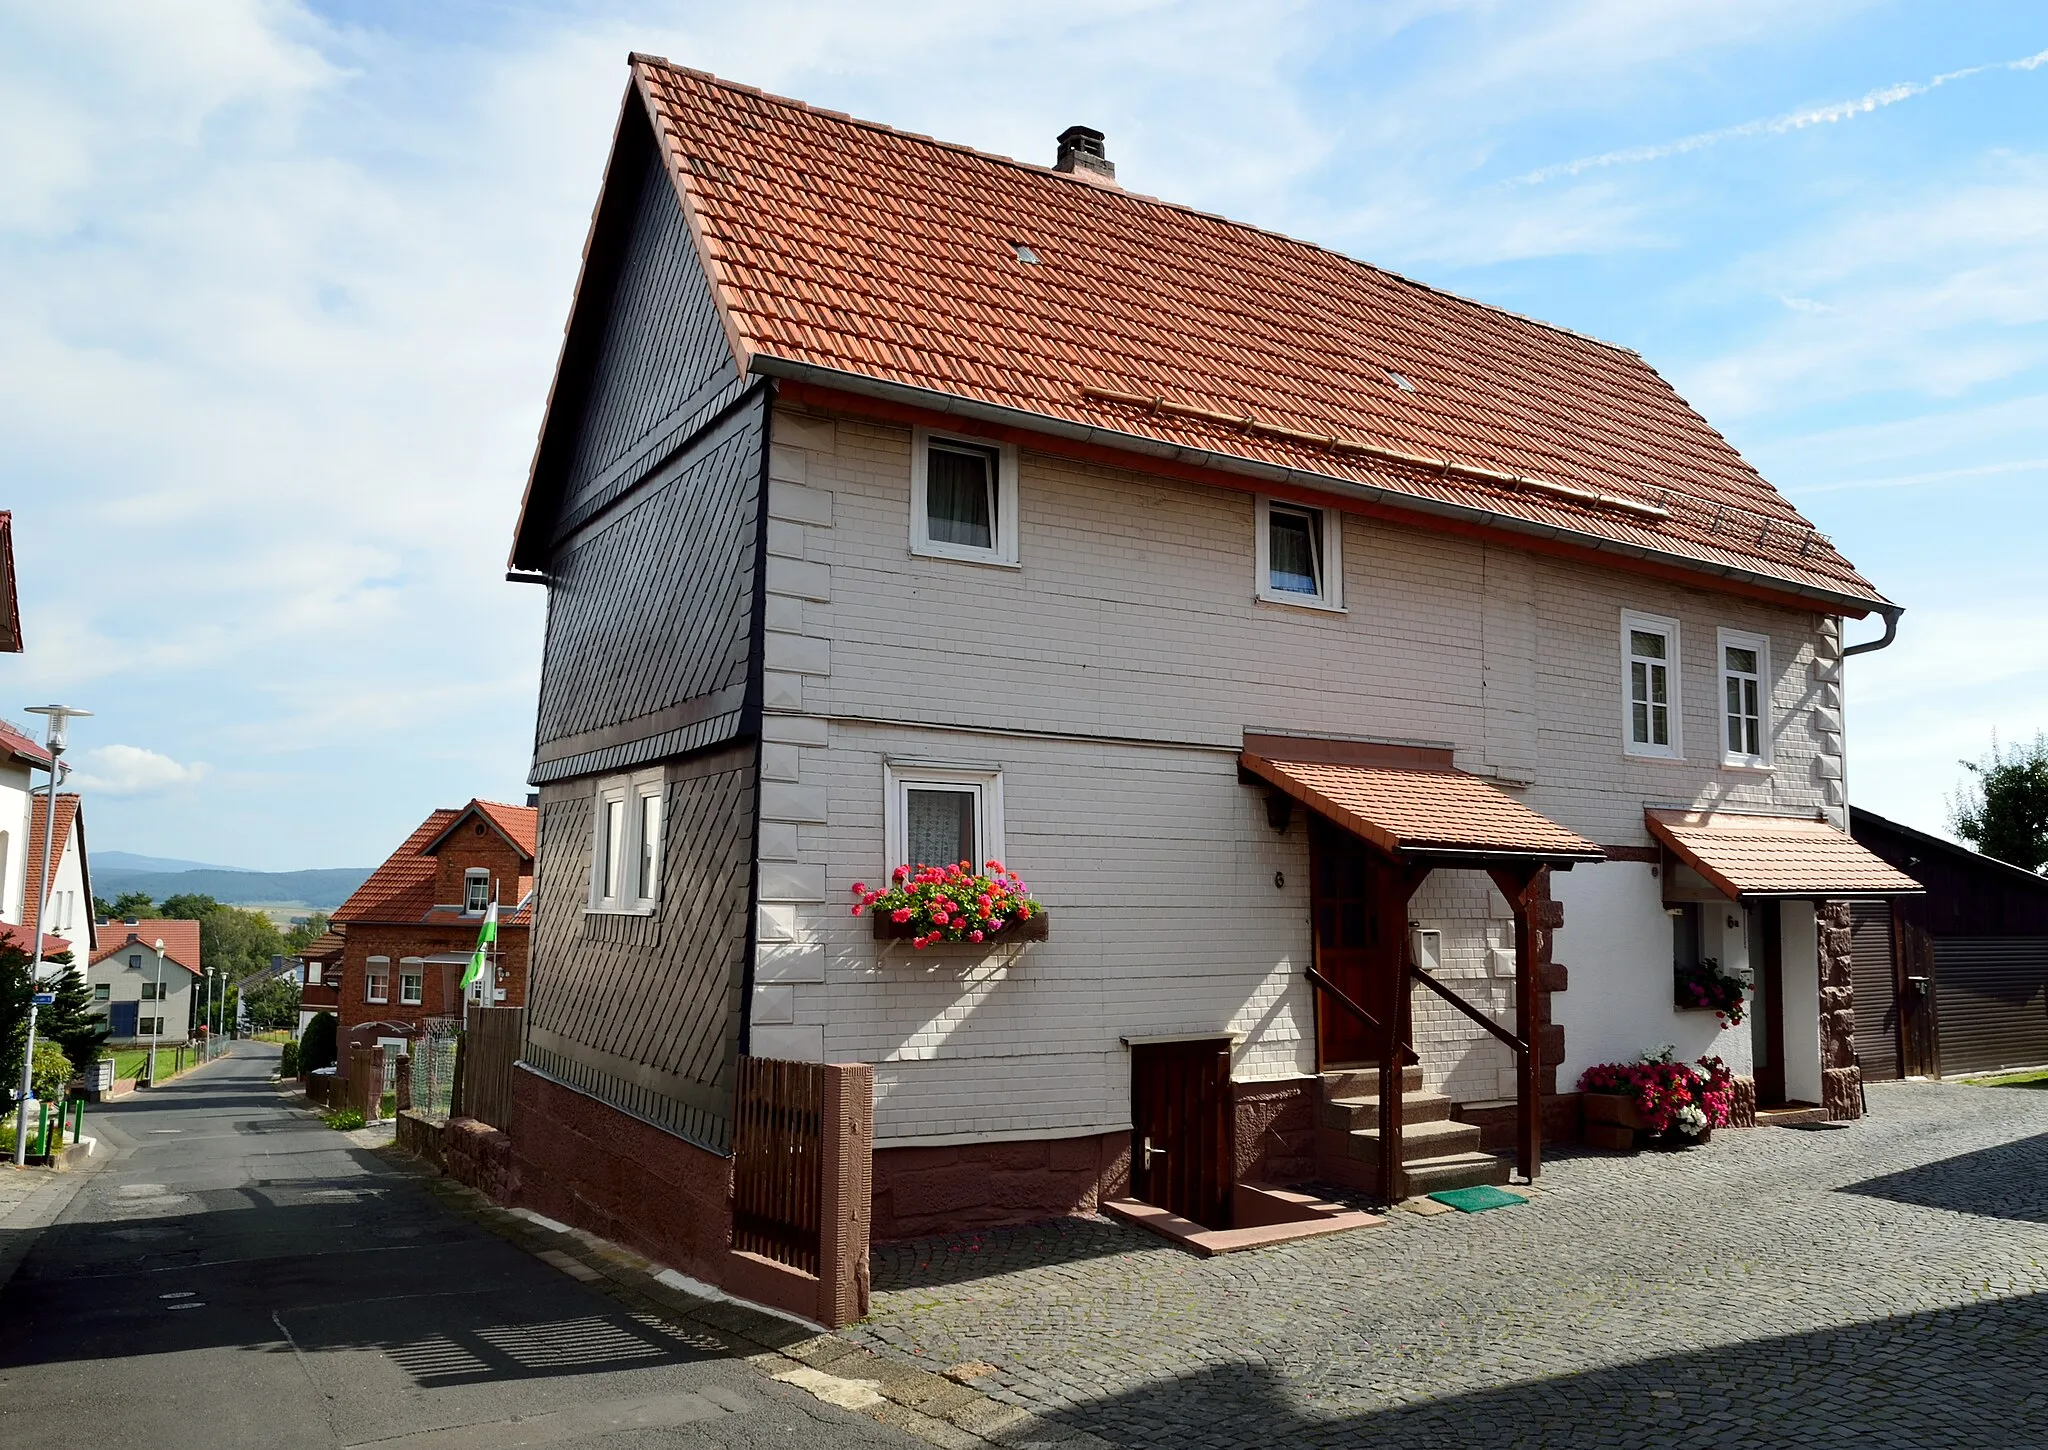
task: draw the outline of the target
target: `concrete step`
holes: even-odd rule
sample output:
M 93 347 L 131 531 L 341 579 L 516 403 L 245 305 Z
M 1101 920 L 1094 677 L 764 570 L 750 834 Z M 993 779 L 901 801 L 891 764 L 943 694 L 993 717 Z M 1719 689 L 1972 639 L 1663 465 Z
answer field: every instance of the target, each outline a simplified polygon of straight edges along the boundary
M 1406 1163 L 1478 1151 L 1481 1139 L 1480 1129 L 1474 1125 L 1446 1120 L 1432 1120 L 1402 1124 L 1402 1162 Z M 1378 1161 L 1380 1133 L 1376 1128 L 1353 1129 L 1349 1134 L 1352 1157 Z
M 1412 1196 L 1484 1184 L 1505 1185 L 1511 1176 L 1511 1164 L 1506 1159 L 1482 1152 L 1467 1152 L 1407 1161 L 1404 1165 L 1408 1192 Z
M 1325 1100 L 1371 1095 L 1376 1096 L 1380 1085 L 1377 1066 L 1361 1065 L 1327 1071 L 1321 1074 L 1323 1096 Z M 1420 1063 L 1407 1065 L 1402 1071 L 1402 1089 L 1405 1094 L 1421 1092 L 1423 1088 L 1423 1071 Z
M 1367 1096 L 1326 1099 L 1322 1105 L 1322 1122 L 1325 1127 L 1347 1130 L 1377 1126 L 1380 1100 L 1375 1094 Z M 1435 1093 L 1409 1092 L 1402 1095 L 1403 1124 L 1445 1120 L 1450 1117 L 1454 1103 L 1447 1096 Z

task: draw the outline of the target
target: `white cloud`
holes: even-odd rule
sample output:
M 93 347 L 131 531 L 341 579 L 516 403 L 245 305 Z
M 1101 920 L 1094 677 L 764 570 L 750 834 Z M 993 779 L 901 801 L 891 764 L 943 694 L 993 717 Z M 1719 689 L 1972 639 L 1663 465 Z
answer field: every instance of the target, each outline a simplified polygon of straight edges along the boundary
M 167 756 L 141 747 L 123 744 L 112 744 L 83 751 L 84 764 L 75 781 L 82 790 L 120 796 L 130 796 L 157 793 L 180 785 L 197 784 L 212 768 L 204 763 L 181 764 Z

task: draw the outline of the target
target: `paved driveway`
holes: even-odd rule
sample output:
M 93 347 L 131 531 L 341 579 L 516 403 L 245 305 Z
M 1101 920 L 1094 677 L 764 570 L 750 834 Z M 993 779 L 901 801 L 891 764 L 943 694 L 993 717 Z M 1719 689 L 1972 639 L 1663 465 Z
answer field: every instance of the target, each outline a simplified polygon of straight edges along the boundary
M 1920 1084 L 1871 1086 L 1871 1119 L 1829 1129 L 1722 1132 L 1710 1146 L 1679 1154 L 1583 1155 L 1553 1161 L 1532 1204 L 1475 1215 L 1392 1216 L 1388 1227 L 1204 1261 L 1109 1221 L 1079 1221 L 887 1248 L 877 1254 L 873 1316 L 855 1335 L 930 1366 L 985 1360 L 1001 1372 L 979 1387 L 1122 1445 L 1649 1446 L 2048 1445 L 2048 1092 Z

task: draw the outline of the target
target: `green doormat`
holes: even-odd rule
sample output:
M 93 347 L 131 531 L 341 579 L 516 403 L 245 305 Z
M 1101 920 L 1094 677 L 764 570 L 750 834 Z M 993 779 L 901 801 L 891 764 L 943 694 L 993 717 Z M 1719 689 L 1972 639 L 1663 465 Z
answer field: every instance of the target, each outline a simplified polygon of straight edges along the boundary
M 1527 1198 L 1491 1185 L 1479 1185 L 1471 1187 L 1430 1193 L 1426 1197 L 1464 1213 L 1475 1213 L 1502 1207 L 1526 1204 Z

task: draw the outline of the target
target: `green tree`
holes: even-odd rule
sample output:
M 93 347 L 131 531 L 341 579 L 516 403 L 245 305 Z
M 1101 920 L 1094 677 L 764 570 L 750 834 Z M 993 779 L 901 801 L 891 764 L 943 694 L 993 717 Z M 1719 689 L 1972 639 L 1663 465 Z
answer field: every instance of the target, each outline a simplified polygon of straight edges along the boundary
M 1992 752 L 1980 762 L 1960 762 L 1969 773 L 1951 802 L 1951 823 L 1957 834 L 1986 855 L 2040 874 L 2048 864 L 2048 734 L 2037 733 L 2030 747 L 2014 745 L 2008 753 L 2000 749 L 1994 737 Z
M 0 945 L 0 1100 L 12 1105 L 18 1092 L 32 991 L 30 958 L 17 945 Z
M 328 913 L 316 911 L 301 924 L 292 927 L 284 935 L 286 955 L 299 953 L 328 930 L 330 923 Z
M 182 894 L 165 898 L 161 905 L 162 915 L 175 919 L 192 919 L 200 922 L 202 965 L 223 968 L 232 982 L 270 964 L 271 957 L 285 953 L 284 937 L 262 914 L 223 904 L 204 894 Z
M 170 914 L 160 910 L 146 893 L 138 891 L 129 891 L 121 894 L 110 904 L 100 903 L 96 897 L 96 910 L 103 906 L 102 919 L 114 920 L 159 918 Z
M 269 977 L 248 987 L 242 995 L 253 1027 L 257 1030 L 272 1030 L 289 1027 L 295 1024 L 300 1007 L 300 988 L 288 978 Z
M 66 967 L 54 986 L 55 1003 L 41 1010 L 38 1017 L 38 1035 L 56 1044 L 77 1071 L 83 1071 L 99 1058 L 110 1031 L 107 1018 L 92 1013 L 92 990 L 82 976 L 68 969 L 72 962 L 71 953 L 49 959 Z
M 337 1019 L 332 1012 L 321 1012 L 310 1021 L 300 1040 L 299 1065 L 301 1073 L 309 1073 L 324 1067 L 335 1066 L 338 1060 Z

